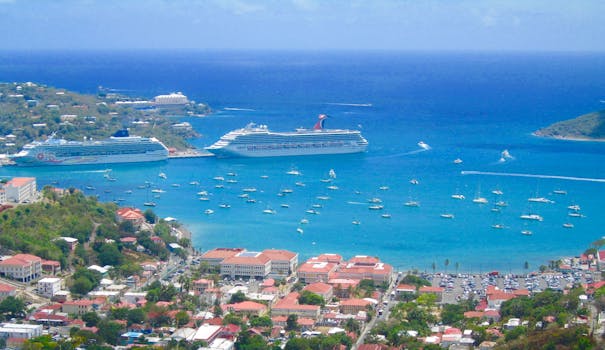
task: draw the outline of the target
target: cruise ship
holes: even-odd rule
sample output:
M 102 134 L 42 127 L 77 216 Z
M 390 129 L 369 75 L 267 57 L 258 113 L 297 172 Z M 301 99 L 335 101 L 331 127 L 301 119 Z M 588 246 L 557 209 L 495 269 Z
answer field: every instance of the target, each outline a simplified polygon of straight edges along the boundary
M 35 141 L 25 145 L 19 153 L 14 154 L 9 157 L 16 165 L 23 166 L 68 165 L 101 164 L 160 161 L 167 159 L 169 153 L 167 147 L 157 139 L 137 136 L 130 136 L 127 130 L 120 130 L 109 138 L 102 140 L 69 141 L 62 139 L 56 139 L 52 136 L 44 141 Z
M 334 129 L 324 129 L 324 122 L 328 116 L 321 114 L 313 129 L 300 128 L 290 132 L 271 132 L 266 125 L 258 125 L 251 123 L 244 128 L 232 131 L 221 137 L 220 140 L 205 149 L 219 157 L 261 157 L 342 154 L 365 152 L 368 143 L 358 130 Z

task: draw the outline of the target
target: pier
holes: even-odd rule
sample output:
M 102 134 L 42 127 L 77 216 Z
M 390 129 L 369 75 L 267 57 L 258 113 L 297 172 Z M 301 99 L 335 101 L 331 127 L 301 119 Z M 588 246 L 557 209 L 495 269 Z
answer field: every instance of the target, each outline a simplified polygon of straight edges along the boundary
M 170 159 L 191 158 L 213 157 L 216 156 L 213 154 L 208 152 L 204 152 L 196 150 L 190 149 L 190 150 L 171 152 L 168 157 Z

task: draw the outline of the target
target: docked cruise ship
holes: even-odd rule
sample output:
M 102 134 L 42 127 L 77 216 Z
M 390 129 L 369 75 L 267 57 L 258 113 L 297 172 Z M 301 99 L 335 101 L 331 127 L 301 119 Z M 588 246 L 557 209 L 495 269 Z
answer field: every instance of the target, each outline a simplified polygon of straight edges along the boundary
M 121 163 L 158 161 L 167 159 L 169 153 L 167 147 L 157 139 L 137 136 L 130 136 L 127 130 L 120 130 L 108 139 L 100 140 L 70 141 L 50 137 L 44 141 L 35 141 L 25 145 L 20 152 L 10 156 L 11 160 L 18 166 L 69 165 Z
M 221 137 L 220 140 L 205 149 L 219 157 L 261 157 L 284 156 L 316 155 L 358 153 L 366 150 L 368 143 L 358 130 L 330 129 L 324 129 L 324 122 L 328 116 L 321 114 L 313 129 L 297 129 L 292 132 L 271 132 L 266 125 L 258 125 L 251 123 L 244 128 L 232 131 Z

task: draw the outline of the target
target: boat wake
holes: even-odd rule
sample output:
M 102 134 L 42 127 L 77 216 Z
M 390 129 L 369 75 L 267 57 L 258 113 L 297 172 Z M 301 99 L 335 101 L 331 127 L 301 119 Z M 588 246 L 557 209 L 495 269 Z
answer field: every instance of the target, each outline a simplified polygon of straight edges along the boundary
M 246 108 L 227 107 L 226 107 L 222 109 L 226 111 L 255 111 L 254 109 Z
M 536 174 L 514 173 L 488 172 L 477 171 L 461 171 L 461 175 L 476 175 L 497 176 L 520 177 L 534 178 L 549 179 L 566 180 L 571 181 L 581 181 L 590 182 L 605 183 L 605 179 L 599 178 L 590 178 L 567 176 L 552 175 Z
M 370 103 L 341 103 L 331 102 L 327 102 L 326 105 L 348 106 L 355 107 L 372 107 L 372 104 Z

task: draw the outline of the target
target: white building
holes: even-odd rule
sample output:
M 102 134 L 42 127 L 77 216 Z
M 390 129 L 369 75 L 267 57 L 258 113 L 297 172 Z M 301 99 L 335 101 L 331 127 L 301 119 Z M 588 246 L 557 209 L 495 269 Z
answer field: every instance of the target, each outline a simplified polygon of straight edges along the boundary
M 39 280 L 37 285 L 38 293 L 48 298 L 52 298 L 55 294 L 63 288 L 63 279 L 54 277 L 42 278 L 44 279 Z
M 18 280 L 22 282 L 28 282 L 39 277 L 42 270 L 42 258 L 29 254 L 17 254 L 0 262 L 0 275 L 10 278 Z
M 154 98 L 154 103 L 157 105 L 163 106 L 176 105 L 183 105 L 188 103 L 189 102 L 187 97 L 180 92 L 176 92 L 178 93 L 173 93 L 166 95 L 159 95 Z
M 220 274 L 223 276 L 228 276 L 231 278 L 255 278 L 262 279 L 268 276 L 271 271 L 271 262 L 270 258 L 260 252 L 255 252 L 243 251 L 232 257 L 223 260 L 220 264 Z
M 19 324 L 7 323 L 2 323 L 0 326 L 0 337 L 5 338 L 15 338 L 30 339 L 36 337 L 41 336 L 43 327 L 42 325 Z
M 7 182 L 4 186 L 4 189 L 6 193 L 6 200 L 11 202 L 20 203 L 32 202 L 37 198 L 36 185 L 36 179 L 29 177 L 16 177 Z

